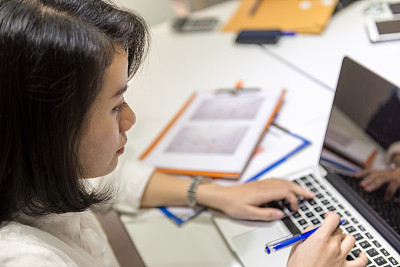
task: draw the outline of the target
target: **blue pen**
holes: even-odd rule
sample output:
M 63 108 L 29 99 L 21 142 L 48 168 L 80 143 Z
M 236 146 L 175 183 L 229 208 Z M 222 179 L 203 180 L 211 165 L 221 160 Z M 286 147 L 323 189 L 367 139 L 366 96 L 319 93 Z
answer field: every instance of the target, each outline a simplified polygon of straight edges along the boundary
M 279 250 L 296 244 L 303 241 L 316 231 L 319 227 L 316 228 L 311 230 L 291 237 L 285 238 L 282 240 L 274 241 L 270 243 L 266 244 L 265 250 L 267 254 L 270 254 Z M 346 220 L 341 220 L 338 226 L 338 227 L 346 222 Z

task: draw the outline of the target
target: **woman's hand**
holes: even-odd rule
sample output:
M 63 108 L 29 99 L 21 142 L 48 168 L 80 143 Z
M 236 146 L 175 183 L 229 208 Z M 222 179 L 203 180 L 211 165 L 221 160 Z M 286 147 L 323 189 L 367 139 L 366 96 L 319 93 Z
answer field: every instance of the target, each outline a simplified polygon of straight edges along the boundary
M 362 179 L 360 186 L 367 192 L 371 192 L 376 190 L 385 184 L 388 184 L 384 196 L 384 201 L 388 201 L 393 198 L 393 197 L 400 186 L 400 167 L 392 170 L 377 170 L 367 169 L 360 172 L 353 176 L 357 179 Z
M 303 242 L 292 248 L 287 265 L 289 267 L 324 267 L 328 266 L 333 267 L 360 267 L 365 266 L 368 262 L 367 256 L 362 252 L 356 260 L 348 261 L 345 259 L 355 244 L 355 240 L 353 236 L 342 234 L 342 230 L 338 227 L 340 220 L 339 215 L 329 212 L 325 218 L 324 224 Z M 311 230 L 311 227 L 305 230 Z
M 198 203 L 217 209 L 234 218 L 256 220 L 264 220 L 268 221 L 272 220 L 281 219 L 284 215 L 281 210 L 272 208 L 262 208 L 260 205 L 276 200 L 286 199 L 290 204 L 293 210 L 298 210 L 298 197 L 313 198 L 315 194 L 293 182 L 279 179 L 270 178 L 265 180 L 249 182 L 244 184 L 229 186 L 222 186 L 214 184 L 203 184 L 199 186 L 196 194 Z

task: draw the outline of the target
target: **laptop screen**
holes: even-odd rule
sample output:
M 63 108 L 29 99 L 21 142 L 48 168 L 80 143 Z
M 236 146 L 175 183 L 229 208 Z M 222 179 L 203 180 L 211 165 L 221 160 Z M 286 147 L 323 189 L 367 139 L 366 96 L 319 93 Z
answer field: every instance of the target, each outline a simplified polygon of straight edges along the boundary
M 399 191 L 390 201 L 384 201 L 384 196 L 387 184 L 372 192 L 367 192 L 359 186 L 360 180 L 354 179 L 353 174 L 365 168 L 388 169 L 389 165 L 385 158 L 385 153 L 392 143 L 400 140 L 400 89 L 383 78 L 347 57 L 344 57 L 330 116 L 320 160 L 320 164 L 325 167 L 328 172 L 327 179 L 371 224 L 376 230 L 400 252 L 400 196 Z
M 377 168 L 386 168 L 386 163 L 384 157 L 385 152 L 392 143 L 400 140 L 400 92 L 399 88 L 347 57 L 344 57 L 341 70 L 337 86 L 324 144 L 324 151 L 322 155 L 322 159 L 327 158 L 331 159 L 332 155 L 340 156 L 341 159 L 349 162 L 349 166 L 363 168 L 371 165 Z M 339 159 L 341 163 L 346 162 Z M 336 162 L 333 158 L 332 162 Z

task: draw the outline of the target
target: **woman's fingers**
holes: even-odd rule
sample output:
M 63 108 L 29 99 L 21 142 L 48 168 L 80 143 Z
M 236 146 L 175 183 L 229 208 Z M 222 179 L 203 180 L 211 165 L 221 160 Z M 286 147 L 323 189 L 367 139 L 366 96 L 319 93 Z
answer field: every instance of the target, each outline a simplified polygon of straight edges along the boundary
M 386 189 L 384 196 L 384 201 L 388 201 L 392 199 L 394 196 L 399 187 L 399 185 L 397 181 L 393 181 L 389 183 Z
M 363 267 L 367 265 L 368 261 L 368 259 L 365 253 L 363 252 L 362 251 L 359 255 L 355 260 L 347 261 L 346 267 Z
M 336 214 L 333 212 L 328 212 L 325 217 L 325 219 L 323 223 L 319 229 L 316 231 L 318 231 L 322 234 L 328 237 L 332 235 L 338 228 L 338 226 L 340 222 L 340 216 Z
M 354 246 L 355 242 L 355 238 L 353 236 L 345 234 L 341 244 L 341 251 L 346 255 L 348 255 L 351 250 Z

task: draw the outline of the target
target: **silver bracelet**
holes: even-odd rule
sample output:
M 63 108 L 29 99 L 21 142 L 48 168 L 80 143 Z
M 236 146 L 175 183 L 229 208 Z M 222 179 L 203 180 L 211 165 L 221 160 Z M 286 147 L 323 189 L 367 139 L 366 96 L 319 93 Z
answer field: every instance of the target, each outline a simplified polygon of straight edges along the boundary
M 196 197 L 196 192 L 198 185 L 202 183 L 204 178 L 205 177 L 199 176 L 195 176 L 192 180 L 188 189 L 187 194 L 187 202 L 190 208 L 196 208 L 200 207 L 197 202 Z

